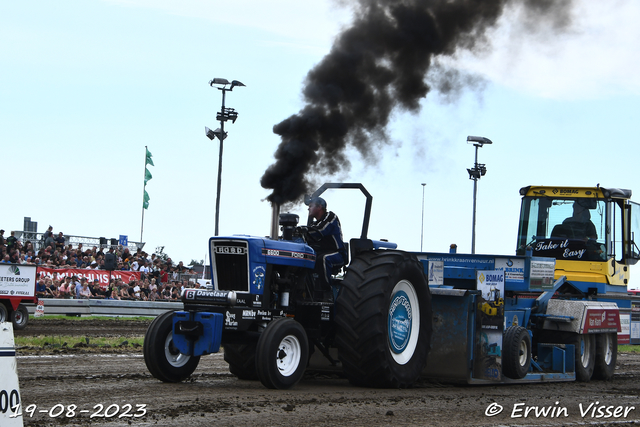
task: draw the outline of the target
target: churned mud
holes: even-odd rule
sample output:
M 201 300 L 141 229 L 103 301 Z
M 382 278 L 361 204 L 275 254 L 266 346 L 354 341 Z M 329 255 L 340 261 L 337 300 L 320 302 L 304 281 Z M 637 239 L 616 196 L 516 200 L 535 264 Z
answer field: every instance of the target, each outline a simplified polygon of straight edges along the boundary
M 202 357 L 198 369 L 188 381 L 177 384 L 164 384 L 150 376 L 146 368 L 141 349 L 127 347 L 104 350 L 97 349 L 36 351 L 28 349 L 18 350 L 18 368 L 25 426 L 91 425 L 178 426 L 306 426 L 352 425 L 357 426 L 400 425 L 462 426 L 507 425 L 640 425 L 640 355 L 619 353 L 616 374 L 612 382 L 592 381 L 588 383 L 548 383 L 521 385 L 469 386 L 442 384 L 424 380 L 411 389 L 398 390 L 357 388 L 339 376 L 309 373 L 294 389 L 283 391 L 265 389 L 260 382 L 239 380 L 229 374 L 221 353 Z M 49 328 L 65 328 L 58 334 L 86 336 L 138 336 L 144 334 L 147 322 L 96 321 L 61 321 L 29 324 L 19 335 L 51 335 Z

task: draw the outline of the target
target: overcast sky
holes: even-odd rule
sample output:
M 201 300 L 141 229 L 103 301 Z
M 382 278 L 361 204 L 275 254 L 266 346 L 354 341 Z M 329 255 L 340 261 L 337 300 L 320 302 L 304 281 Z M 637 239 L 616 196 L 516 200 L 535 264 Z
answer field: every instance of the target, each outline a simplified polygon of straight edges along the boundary
M 270 220 L 269 191 L 260 187 L 260 177 L 271 163 L 280 139 L 272 132 L 273 125 L 298 112 L 303 105 L 302 92 L 305 76 L 330 50 L 336 36 L 352 22 L 349 2 L 277 0 L 204 1 L 116 0 L 38 1 L 0 2 L 0 141 L 2 145 L 4 189 L 0 228 L 21 231 L 25 215 L 31 217 L 42 233 L 49 224 L 65 234 L 108 238 L 126 234 L 132 242 L 140 240 L 146 145 L 153 156 L 152 178 L 148 183 L 149 209 L 145 211 L 143 237 L 148 252 L 160 245 L 175 260 L 203 259 L 207 254 L 207 240 L 213 234 L 219 144 L 206 138 L 203 127 L 218 128 L 215 116 L 221 105 L 221 93 L 207 84 L 214 77 L 240 80 L 246 85 L 227 93 L 226 105 L 239 111 L 238 121 L 225 127 L 229 133 L 224 145 L 220 234 L 268 235 Z M 388 130 L 393 142 L 373 154 L 380 160 L 373 165 L 352 152 L 351 169 L 326 181 L 362 182 L 374 198 L 369 237 L 397 242 L 402 249 L 420 250 L 424 183 L 424 251 L 445 251 L 455 242 L 461 252 L 470 252 L 473 184 L 466 170 L 474 165 L 474 147 L 466 143 L 467 134 L 488 137 L 494 144 L 480 148 L 479 161 L 486 164 L 487 173 L 478 183 L 477 253 L 513 254 L 515 250 L 521 187 L 533 184 L 619 187 L 632 189 L 640 201 L 640 185 L 635 167 L 640 153 L 637 130 L 640 101 L 640 2 L 632 1 L 576 1 L 571 27 L 558 35 L 550 26 L 534 32 L 518 20 L 518 11 L 508 11 L 490 33 L 491 48 L 479 53 L 462 52 L 441 64 L 475 75 L 474 85 L 453 98 L 432 94 L 422 100 L 419 114 L 396 113 Z M 341 217 L 346 238 L 359 237 L 364 199 L 353 192 L 325 194 L 329 207 Z M 304 206 L 291 209 L 306 219 Z

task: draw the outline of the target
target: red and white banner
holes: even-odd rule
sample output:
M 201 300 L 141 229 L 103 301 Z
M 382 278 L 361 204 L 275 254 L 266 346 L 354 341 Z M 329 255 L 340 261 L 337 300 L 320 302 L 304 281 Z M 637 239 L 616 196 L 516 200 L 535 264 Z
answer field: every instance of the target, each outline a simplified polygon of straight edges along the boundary
M 106 270 L 78 269 L 57 269 L 42 267 L 38 267 L 37 272 L 40 276 L 43 275 L 53 278 L 55 272 L 57 274 L 57 278 L 62 279 L 65 277 L 77 276 L 79 279 L 85 277 L 90 283 L 97 279 L 102 287 L 106 287 L 108 284 L 110 279 L 122 278 L 123 282 L 128 283 L 132 280 L 140 280 L 140 272 L 114 270 L 110 272 Z
M 622 332 L 619 311 L 617 307 L 608 309 L 588 308 L 583 319 L 583 334 L 591 333 L 608 332 L 616 333 L 617 332 Z

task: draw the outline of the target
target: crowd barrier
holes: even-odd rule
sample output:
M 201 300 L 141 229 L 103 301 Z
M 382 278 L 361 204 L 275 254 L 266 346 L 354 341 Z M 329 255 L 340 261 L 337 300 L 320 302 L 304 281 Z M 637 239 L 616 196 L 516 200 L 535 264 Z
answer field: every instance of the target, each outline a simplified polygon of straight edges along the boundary
M 40 300 L 44 305 L 44 315 L 59 315 L 80 316 L 84 315 L 121 316 L 157 316 L 167 311 L 179 310 L 183 310 L 183 303 L 179 301 L 138 301 L 91 299 L 49 299 L 45 298 Z M 29 312 L 30 316 L 34 316 L 36 309 L 36 304 L 24 304 Z

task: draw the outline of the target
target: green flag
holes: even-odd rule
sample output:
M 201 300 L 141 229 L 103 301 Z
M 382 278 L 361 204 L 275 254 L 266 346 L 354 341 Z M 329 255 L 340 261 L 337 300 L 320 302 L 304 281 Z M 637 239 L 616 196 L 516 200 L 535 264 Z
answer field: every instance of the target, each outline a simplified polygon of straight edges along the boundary
M 143 200 L 143 209 L 148 209 L 149 203 L 150 198 L 146 190 L 146 186 L 149 180 L 152 179 L 152 175 L 148 169 L 147 165 L 155 166 L 152 160 L 152 155 L 150 151 L 145 147 L 146 155 L 145 165 L 145 169 L 144 186 L 145 186 Z
M 152 155 L 148 149 L 146 149 L 146 165 L 150 164 L 150 165 L 154 166 L 154 164 L 152 160 Z
M 149 203 L 150 198 L 145 189 L 144 191 L 143 204 L 143 208 L 146 209 L 148 209 Z

